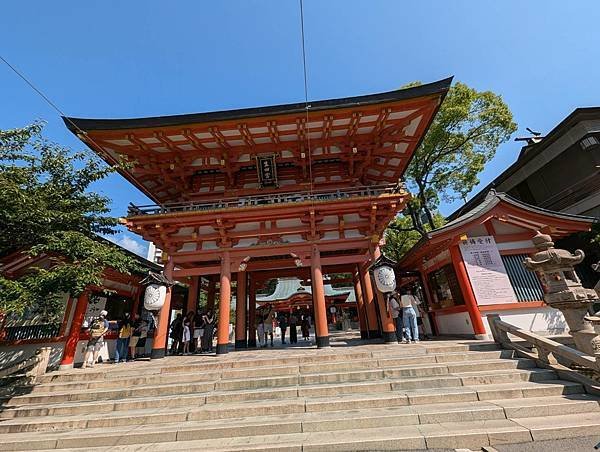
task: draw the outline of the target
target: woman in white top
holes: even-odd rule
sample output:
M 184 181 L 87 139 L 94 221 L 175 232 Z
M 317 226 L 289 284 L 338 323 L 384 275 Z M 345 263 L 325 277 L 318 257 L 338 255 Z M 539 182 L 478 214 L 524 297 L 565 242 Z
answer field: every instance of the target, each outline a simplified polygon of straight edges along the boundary
M 412 294 L 410 289 L 407 289 L 405 293 L 401 296 L 400 303 L 402 310 L 402 315 L 405 333 L 406 337 L 403 343 L 408 343 L 412 340 L 413 342 L 418 343 L 419 339 L 416 310 L 419 303 L 416 297 Z

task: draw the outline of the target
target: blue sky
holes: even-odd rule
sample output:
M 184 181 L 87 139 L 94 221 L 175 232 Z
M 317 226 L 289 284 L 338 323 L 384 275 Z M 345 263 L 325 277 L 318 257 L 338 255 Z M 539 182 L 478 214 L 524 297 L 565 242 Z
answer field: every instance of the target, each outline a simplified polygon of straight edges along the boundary
M 134 117 L 187 113 L 303 101 L 299 14 L 298 0 L 152 1 L 53 2 L 6 0 L 0 18 L 0 53 L 18 68 L 68 115 L 83 117 Z M 450 75 L 480 90 L 491 90 L 502 95 L 512 110 L 522 134 L 526 126 L 546 133 L 576 107 L 600 105 L 600 26 L 600 3 L 596 0 L 507 0 L 501 1 L 468 0 L 440 1 L 432 0 L 304 0 L 310 99 L 319 99 L 366 94 L 394 89 L 416 79 L 427 83 Z M 4 66 L 0 66 L 0 128 L 18 127 L 38 119 L 47 120 L 46 137 L 77 149 L 81 144 L 67 131 L 57 113 Z M 117 174 L 99 183 L 95 188 L 112 198 L 114 215 L 124 215 L 129 202 L 144 204 L 148 199 Z M 503 145 L 480 177 L 482 187 L 515 160 L 521 145 L 512 141 Z M 116 240 L 142 253 L 143 249 L 136 237 L 123 231 Z M 448 214 L 459 205 L 442 205 L 442 212 Z

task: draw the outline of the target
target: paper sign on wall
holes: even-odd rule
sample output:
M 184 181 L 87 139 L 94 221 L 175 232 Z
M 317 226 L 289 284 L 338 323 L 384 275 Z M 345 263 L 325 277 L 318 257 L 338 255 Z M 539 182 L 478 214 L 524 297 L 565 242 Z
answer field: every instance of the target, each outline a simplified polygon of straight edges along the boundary
M 514 303 L 517 299 L 509 279 L 503 262 L 493 236 L 482 236 L 480 237 L 472 237 L 460 243 L 460 249 L 473 290 L 478 304 L 484 305 L 510 303 Z

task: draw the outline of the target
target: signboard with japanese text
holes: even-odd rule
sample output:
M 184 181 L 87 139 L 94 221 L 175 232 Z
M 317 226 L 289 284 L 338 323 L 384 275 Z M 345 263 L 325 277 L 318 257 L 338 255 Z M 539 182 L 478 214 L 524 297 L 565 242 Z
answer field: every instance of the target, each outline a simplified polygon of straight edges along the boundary
M 466 268 L 478 305 L 502 304 L 507 303 L 514 303 L 517 299 L 509 279 L 503 262 L 493 236 L 483 236 L 479 237 L 471 237 L 464 241 L 460 242 L 460 249 Z
M 274 154 L 269 156 L 258 156 L 256 157 L 258 176 L 261 187 L 270 187 L 277 186 L 277 171 L 275 159 Z
M 99 316 L 101 311 L 105 310 L 107 302 L 107 297 L 103 296 L 99 296 L 92 294 L 89 299 L 89 300 L 84 319 L 84 326 L 89 326 L 93 320 L 95 318 Z

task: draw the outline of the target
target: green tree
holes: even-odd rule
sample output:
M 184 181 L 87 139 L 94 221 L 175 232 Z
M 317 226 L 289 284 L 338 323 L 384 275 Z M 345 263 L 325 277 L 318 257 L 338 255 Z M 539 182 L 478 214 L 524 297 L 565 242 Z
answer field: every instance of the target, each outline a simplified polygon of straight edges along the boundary
M 393 220 L 385 231 L 385 244 L 383 248 L 385 255 L 394 260 L 399 261 L 422 237 L 425 232 L 432 229 L 428 224 L 424 225 L 422 232 L 413 226 L 413 221 L 410 216 L 400 215 Z M 440 213 L 435 213 L 433 218 L 435 227 L 441 227 L 446 222 Z
M 465 198 L 479 182 L 478 175 L 483 169 L 485 164 L 493 158 L 499 145 L 509 139 L 511 135 L 517 128 L 510 109 L 500 96 L 490 91 L 480 92 L 462 83 L 456 83 L 449 91 L 423 141 L 417 150 L 406 172 L 406 179 L 409 187 L 415 194 L 415 198 L 411 205 L 415 212 L 415 228 L 423 231 L 421 219 L 423 215 L 430 228 L 435 227 L 434 214 L 441 200 L 448 202 Z
M 423 141 L 416 151 L 405 175 L 408 187 L 414 194 L 405 211 L 392 222 L 385 233 L 386 243 L 384 250 L 389 257 L 398 260 L 429 231 L 443 225 L 445 221 L 442 215 L 437 211 L 440 201 L 452 202 L 458 199 L 465 200 L 467 196 L 479 182 L 478 175 L 494 156 L 499 145 L 509 139 L 511 135 L 517 128 L 510 110 L 499 95 L 488 91 L 480 92 L 462 83 L 456 83 L 449 91 L 430 127 Z M 405 87 L 416 86 L 421 82 L 414 82 Z
M 87 285 L 102 285 L 102 275 L 105 268 L 110 267 L 126 274 L 138 268 L 135 260 L 98 235 L 114 234 L 119 219 L 109 216 L 109 199 L 89 190 L 90 185 L 114 171 L 89 151 L 75 152 L 46 140 L 42 136 L 43 123 L 35 123 L 28 127 L 0 132 L 0 257 L 15 251 L 23 251 L 33 256 L 43 254 L 51 258 L 52 266 L 34 269 L 17 279 L 9 279 L 0 274 L 0 314 L 21 314 L 26 311 L 51 318 L 58 313 L 62 294 L 79 295 Z

